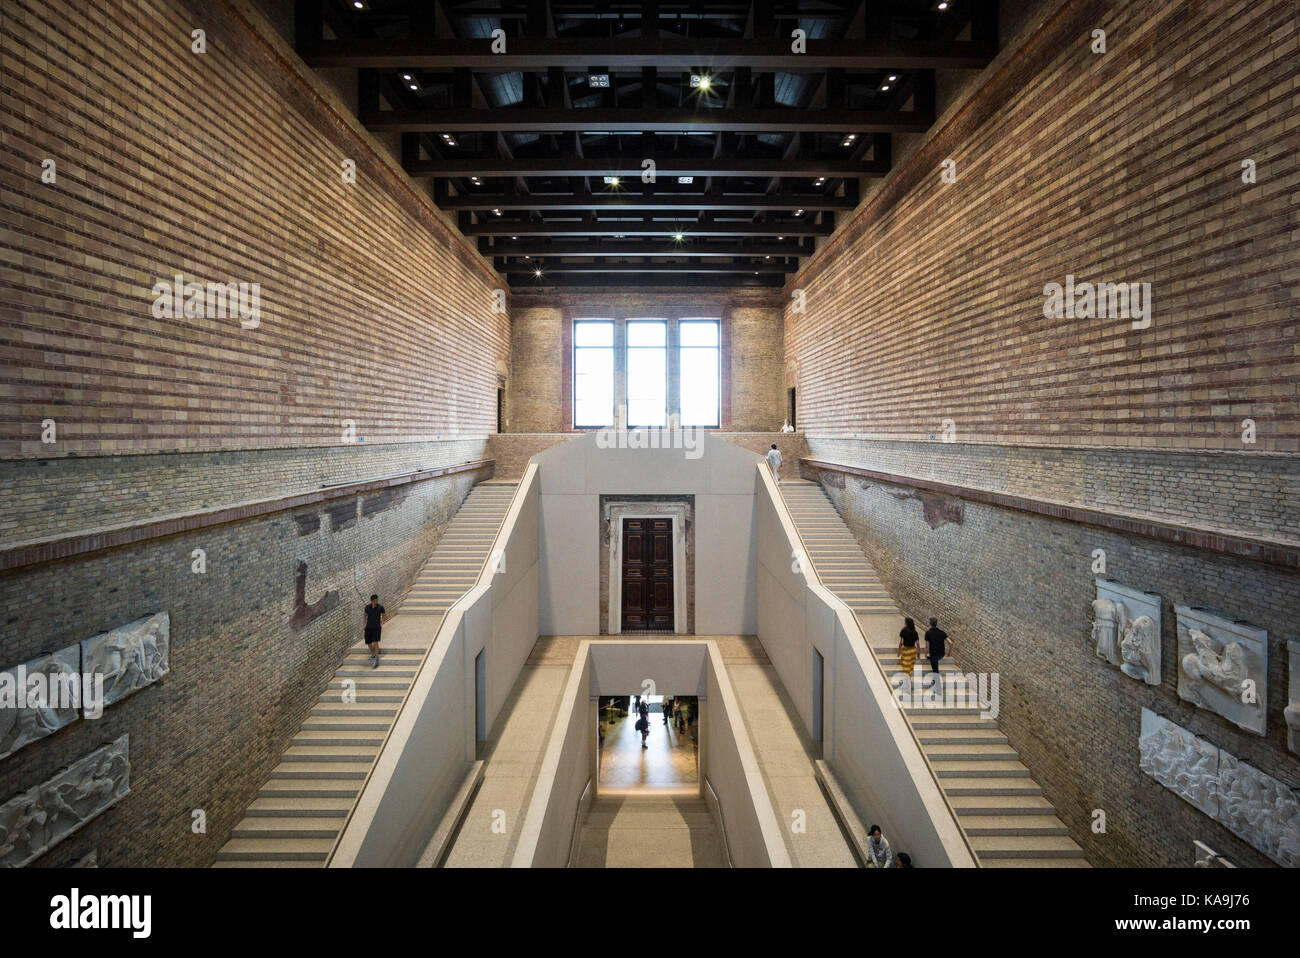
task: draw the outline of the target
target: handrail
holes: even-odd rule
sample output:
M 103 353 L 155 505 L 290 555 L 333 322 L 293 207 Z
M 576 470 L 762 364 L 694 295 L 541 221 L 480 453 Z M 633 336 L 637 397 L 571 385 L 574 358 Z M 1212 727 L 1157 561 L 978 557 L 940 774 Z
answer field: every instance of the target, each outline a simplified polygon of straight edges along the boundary
M 731 855 L 725 820 L 725 811 L 719 798 L 710 780 L 705 776 L 704 784 L 713 800 L 713 807 L 716 808 L 723 850 L 728 868 L 735 868 Z
M 575 815 L 569 843 L 569 853 L 566 863 L 566 867 L 572 867 L 573 858 L 574 844 L 577 838 L 580 821 L 579 814 L 583 804 L 591 790 L 592 784 L 592 778 L 588 777 L 587 781 L 581 794 L 576 804 Z
M 488 563 L 508 525 L 507 521 L 516 510 L 535 478 L 538 468 L 536 462 L 530 462 L 516 486 L 516 491 L 507 507 L 487 555 L 474 582 L 445 612 L 438 627 L 415 672 L 418 677 L 444 636 L 444 632 L 453 631 L 458 625 L 464 611 L 462 605 L 468 597 L 482 587 Z M 416 686 L 417 682 L 413 680 L 403 695 L 382 742 L 327 856 L 323 867 L 329 867 L 335 856 L 359 805 L 366 788 L 379 765 L 379 761 L 393 734 Z
M 889 683 L 889 677 L 873 647 L 867 640 L 856 615 L 851 608 L 822 581 L 797 524 L 789 512 L 783 496 L 764 463 L 757 464 L 764 485 L 771 483 L 770 496 L 796 537 L 802 556 L 808 561 L 801 564 L 805 574 L 811 574 L 818 589 L 829 597 L 831 606 L 839 613 L 838 617 L 843 624 L 846 620 L 852 624 L 853 631 L 849 638 L 851 644 L 858 641 L 867 649 L 885 681 Z M 970 839 L 921 744 L 911 723 L 899 709 L 905 727 L 962 840 L 976 867 L 981 867 L 979 858 L 972 845 Z

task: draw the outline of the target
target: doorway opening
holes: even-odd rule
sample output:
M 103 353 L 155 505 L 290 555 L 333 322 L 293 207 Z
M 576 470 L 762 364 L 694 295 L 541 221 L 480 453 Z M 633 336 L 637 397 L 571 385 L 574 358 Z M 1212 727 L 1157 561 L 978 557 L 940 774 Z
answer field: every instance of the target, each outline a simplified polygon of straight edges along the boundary
M 598 720 L 599 751 L 597 787 L 601 795 L 658 794 L 699 795 L 699 702 L 696 696 L 629 695 L 599 697 Z
M 792 428 L 797 428 L 796 411 L 797 413 L 796 391 L 796 387 L 790 387 L 787 389 L 788 397 L 788 407 L 787 420 Z
M 504 388 L 497 388 L 497 427 L 496 431 L 500 434 L 505 432 L 504 403 Z

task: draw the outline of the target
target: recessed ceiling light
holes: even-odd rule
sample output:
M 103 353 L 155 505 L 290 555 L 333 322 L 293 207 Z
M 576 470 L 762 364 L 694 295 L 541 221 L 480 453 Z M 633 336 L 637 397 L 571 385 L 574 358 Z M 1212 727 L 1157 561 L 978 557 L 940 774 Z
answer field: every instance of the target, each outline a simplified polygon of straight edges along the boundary
M 590 88 L 610 88 L 610 74 L 592 74 L 588 75 L 588 84 Z
M 472 184 L 478 186 L 476 185 L 481 185 L 481 179 L 477 176 L 471 176 L 470 179 Z
M 887 91 L 890 89 L 890 85 L 887 83 L 883 85 L 882 86 L 882 91 Z
M 674 234 L 674 240 L 678 242 L 684 241 L 684 234 L 680 231 L 676 231 Z
M 699 89 L 707 92 L 712 87 L 712 78 L 706 74 L 692 74 L 690 77 L 690 85 L 692 89 Z
M 784 239 L 784 236 L 778 236 L 778 240 L 781 241 L 785 240 Z
M 945 0 L 945 2 L 940 2 L 938 5 L 938 9 L 941 11 L 947 10 L 948 4 Z
M 693 184 L 694 175 L 689 175 L 685 176 L 679 176 L 677 179 L 678 184 L 687 184 L 685 185 Z
M 495 207 L 492 211 L 494 215 L 498 216 L 502 215 L 500 209 Z
M 535 277 L 542 277 L 542 271 L 540 267 L 534 270 Z
M 358 10 L 363 10 L 365 7 L 363 0 L 353 0 L 353 7 Z
M 894 82 L 898 79 L 898 75 L 889 75 L 888 77 L 888 81 L 892 83 L 893 82 Z
M 413 76 L 409 73 L 401 73 L 401 80 L 409 82 L 413 80 Z
M 409 89 L 413 91 L 418 90 L 418 84 L 413 82 L 409 84 Z
M 795 212 L 794 216 L 799 216 L 803 215 L 804 211 L 803 209 L 799 209 Z
M 511 239 L 513 240 L 517 240 L 518 238 L 518 236 L 512 236 Z
M 603 181 L 605 184 L 618 187 L 621 181 L 619 176 L 604 176 Z

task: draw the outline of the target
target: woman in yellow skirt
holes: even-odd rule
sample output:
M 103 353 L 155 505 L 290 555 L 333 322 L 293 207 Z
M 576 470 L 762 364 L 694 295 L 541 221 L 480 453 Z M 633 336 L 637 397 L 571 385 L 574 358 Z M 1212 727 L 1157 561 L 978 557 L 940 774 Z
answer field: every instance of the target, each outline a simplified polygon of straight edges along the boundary
M 917 654 L 917 645 L 919 641 L 918 633 L 911 618 L 905 618 L 905 626 L 900 632 L 899 656 L 900 660 L 900 669 L 904 675 L 910 676 L 915 665 Z

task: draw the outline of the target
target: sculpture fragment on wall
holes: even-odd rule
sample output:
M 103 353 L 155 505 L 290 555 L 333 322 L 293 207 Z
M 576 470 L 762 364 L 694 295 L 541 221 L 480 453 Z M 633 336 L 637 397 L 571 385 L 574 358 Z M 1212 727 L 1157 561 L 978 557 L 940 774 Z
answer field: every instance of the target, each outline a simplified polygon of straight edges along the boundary
M 1159 596 L 1099 578 L 1096 582 L 1097 597 L 1092 603 L 1094 614 L 1092 637 L 1097 655 L 1112 665 L 1119 666 L 1124 674 L 1151 685 L 1159 685 L 1161 681 L 1161 605 Z
M 1300 802 L 1296 788 L 1259 770 L 1144 707 L 1139 740 L 1140 769 L 1278 863 L 1288 867 L 1300 867 Z
M 0 867 L 20 867 L 36 859 L 129 793 L 129 736 L 124 734 L 117 740 L 91 752 L 45 782 L 13 797 L 0 806 Z
M 1176 724 L 1145 708 L 1142 712 L 1139 746 L 1139 767 L 1144 772 L 1204 813 L 1217 819 L 1219 814 L 1219 749 L 1211 743 L 1199 738 Z
M 81 641 L 82 671 L 88 676 L 103 675 L 103 705 L 110 705 L 147 686 L 169 673 L 169 615 L 165 610 Z
M 1220 715 L 1242 728 L 1263 736 L 1266 728 L 1267 668 L 1268 647 L 1266 631 L 1201 609 L 1177 606 L 1178 658 L 1178 695 L 1183 699 Z
M 80 646 L 73 645 L 0 672 L 0 760 L 28 744 L 45 737 L 79 718 L 80 698 Z

